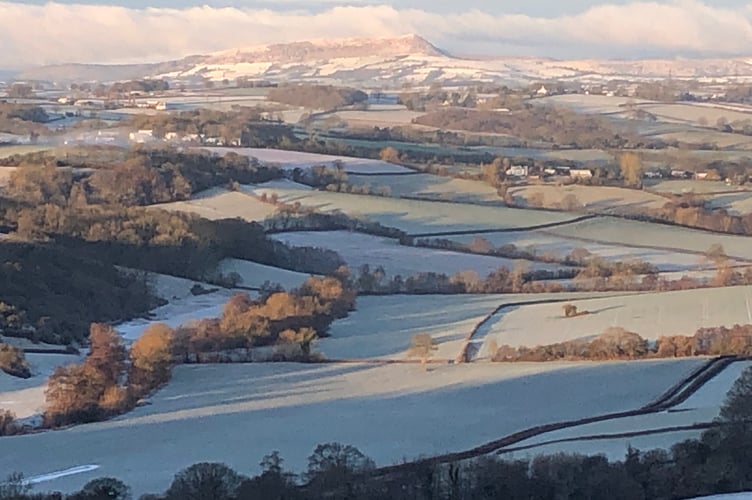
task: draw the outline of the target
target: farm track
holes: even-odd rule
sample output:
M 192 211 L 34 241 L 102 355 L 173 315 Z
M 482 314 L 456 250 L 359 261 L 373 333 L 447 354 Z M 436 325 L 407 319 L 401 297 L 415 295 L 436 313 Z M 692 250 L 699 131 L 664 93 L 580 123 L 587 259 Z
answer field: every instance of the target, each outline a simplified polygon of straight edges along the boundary
M 499 454 L 506 453 L 511 446 L 522 441 L 551 432 L 588 424 L 656 413 L 666 410 L 684 401 L 698 390 L 706 383 L 721 372 L 732 363 L 750 359 L 745 357 L 733 356 L 723 356 L 709 360 L 699 368 L 695 370 L 653 402 L 641 408 L 573 420 L 558 422 L 536 426 L 514 433 L 497 440 L 489 442 L 468 450 L 440 455 L 411 462 L 378 468 L 370 473 L 371 477 L 381 477 L 402 472 L 407 472 L 420 469 L 427 466 L 434 466 L 476 458 L 494 453 Z

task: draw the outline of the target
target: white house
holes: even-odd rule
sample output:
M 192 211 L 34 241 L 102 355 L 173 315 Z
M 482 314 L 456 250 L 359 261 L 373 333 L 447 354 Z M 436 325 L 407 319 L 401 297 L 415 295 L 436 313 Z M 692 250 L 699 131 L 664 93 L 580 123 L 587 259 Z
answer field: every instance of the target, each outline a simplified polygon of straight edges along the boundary
M 507 176 L 516 177 L 527 177 L 529 173 L 529 167 L 524 165 L 514 165 L 505 171 Z
M 549 91 L 546 89 L 545 85 L 541 85 L 541 87 L 537 90 L 536 94 L 539 96 L 545 96 L 549 95 Z
M 153 130 L 149 129 L 150 130 L 139 130 L 136 132 L 130 132 L 129 137 L 130 141 L 138 143 L 144 143 L 153 141 L 155 139 L 153 135 Z

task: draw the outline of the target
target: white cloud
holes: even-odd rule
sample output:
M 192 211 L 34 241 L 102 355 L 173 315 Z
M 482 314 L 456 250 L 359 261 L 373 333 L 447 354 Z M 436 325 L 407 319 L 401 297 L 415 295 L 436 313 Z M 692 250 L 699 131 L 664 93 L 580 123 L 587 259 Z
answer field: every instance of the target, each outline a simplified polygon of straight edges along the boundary
M 130 9 L 116 6 L 59 4 L 32 5 L 0 1 L 0 67 L 15 67 L 64 62 L 137 62 L 161 60 L 243 46 L 317 38 L 390 36 L 417 32 L 448 50 L 489 54 L 550 55 L 559 57 L 624 56 L 648 53 L 669 56 L 680 54 L 737 55 L 752 50 L 752 6 L 734 9 L 713 7 L 698 0 L 676 0 L 668 3 L 638 2 L 625 5 L 599 5 L 579 14 L 554 18 L 540 18 L 523 15 L 493 15 L 476 10 L 458 14 L 440 14 L 418 9 L 399 9 L 386 5 L 370 5 L 363 0 L 347 5 L 332 5 L 314 14 L 301 9 L 274 10 L 270 8 L 203 7 Z

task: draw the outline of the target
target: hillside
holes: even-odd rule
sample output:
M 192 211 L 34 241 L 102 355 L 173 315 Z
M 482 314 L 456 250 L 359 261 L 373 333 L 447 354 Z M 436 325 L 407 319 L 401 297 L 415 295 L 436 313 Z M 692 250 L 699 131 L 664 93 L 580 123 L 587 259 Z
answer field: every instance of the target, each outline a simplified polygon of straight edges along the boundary
M 234 49 L 203 55 L 194 55 L 178 60 L 155 64 L 119 65 L 67 64 L 30 69 L 19 74 L 17 78 L 59 81 L 84 80 L 109 81 L 142 77 L 159 77 L 184 80 L 200 80 L 206 78 L 217 81 L 244 77 L 275 82 L 306 81 L 369 86 L 390 86 L 397 80 L 419 85 L 437 82 L 459 85 L 471 82 L 528 83 L 554 79 L 601 83 L 605 80 L 666 78 L 670 74 L 677 78 L 692 78 L 711 77 L 719 80 L 752 79 L 752 66 L 747 58 L 647 60 L 582 60 L 564 61 L 538 57 L 512 57 L 481 59 L 460 58 L 448 54 L 417 34 L 391 38 L 371 38 L 304 41 Z

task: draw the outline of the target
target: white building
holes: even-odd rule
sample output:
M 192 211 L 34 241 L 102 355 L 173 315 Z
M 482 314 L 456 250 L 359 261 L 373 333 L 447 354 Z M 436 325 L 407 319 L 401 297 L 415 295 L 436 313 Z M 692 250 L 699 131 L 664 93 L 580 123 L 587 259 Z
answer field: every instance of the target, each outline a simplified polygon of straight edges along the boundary
M 136 132 L 130 132 L 129 137 L 130 141 L 138 143 L 144 143 L 151 142 L 155 139 L 153 134 L 153 130 L 149 129 L 150 130 L 139 130 Z
M 516 177 L 527 177 L 529 173 L 529 167 L 524 165 L 514 165 L 505 171 L 507 176 Z

